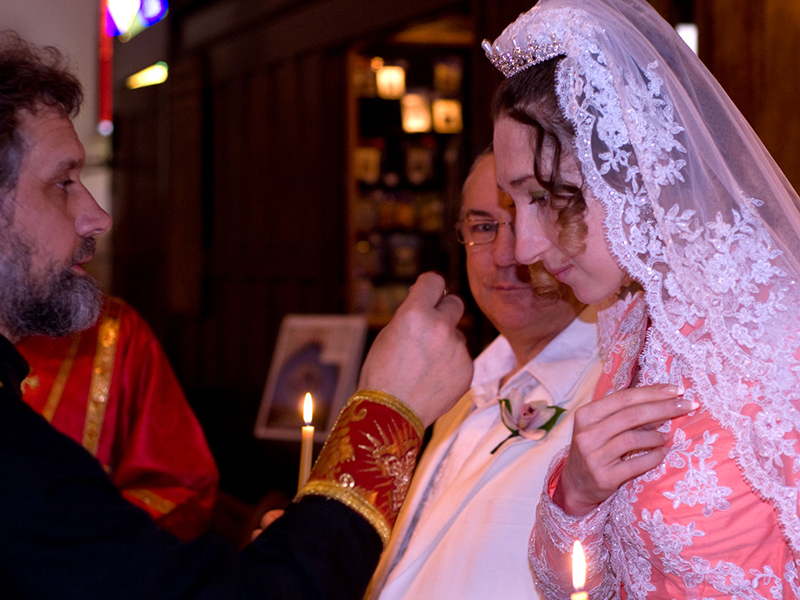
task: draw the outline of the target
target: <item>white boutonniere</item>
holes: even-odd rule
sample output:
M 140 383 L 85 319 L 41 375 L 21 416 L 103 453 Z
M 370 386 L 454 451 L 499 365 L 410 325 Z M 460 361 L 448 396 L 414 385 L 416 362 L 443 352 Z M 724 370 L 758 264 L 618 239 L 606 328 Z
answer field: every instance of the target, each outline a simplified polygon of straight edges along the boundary
M 521 437 L 532 440 L 540 440 L 553 428 L 566 409 L 556 406 L 550 406 L 545 400 L 533 400 L 523 404 L 518 404 L 518 412 L 515 411 L 509 398 L 502 398 L 498 400 L 501 410 L 501 418 L 504 425 L 511 433 L 490 452 L 494 454 L 505 442 L 515 437 Z

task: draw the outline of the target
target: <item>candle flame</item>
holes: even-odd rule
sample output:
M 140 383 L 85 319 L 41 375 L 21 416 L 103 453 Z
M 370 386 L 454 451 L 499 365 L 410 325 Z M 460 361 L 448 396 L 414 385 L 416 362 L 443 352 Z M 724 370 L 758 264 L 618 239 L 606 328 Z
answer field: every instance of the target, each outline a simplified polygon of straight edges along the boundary
M 311 425 L 313 413 L 313 404 L 312 397 L 310 393 L 306 393 L 304 398 L 303 407 L 303 415 L 304 421 L 306 425 Z
M 586 561 L 584 551 L 580 542 L 576 540 L 573 545 L 572 568 L 573 586 L 575 590 L 581 590 L 585 586 L 586 578 Z

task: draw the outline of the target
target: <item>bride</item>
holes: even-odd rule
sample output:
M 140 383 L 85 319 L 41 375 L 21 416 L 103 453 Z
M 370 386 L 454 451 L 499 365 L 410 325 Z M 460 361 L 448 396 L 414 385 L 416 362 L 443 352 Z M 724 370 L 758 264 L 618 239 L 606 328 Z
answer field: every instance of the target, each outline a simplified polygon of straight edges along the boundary
M 539 507 L 529 553 L 540 591 L 548 598 L 566 598 L 570 591 L 569 553 L 574 539 L 583 541 L 589 566 L 587 589 L 593 599 L 617 596 L 621 586 L 628 598 L 800 597 L 797 566 L 800 555 L 800 369 L 798 331 L 800 327 L 800 217 L 798 197 L 765 148 L 716 81 L 664 20 L 644 0 L 542 0 L 508 27 L 494 44 L 483 43 L 489 59 L 507 78 L 495 98 L 495 148 L 499 186 L 514 198 L 518 261 L 530 264 L 539 262 L 560 281 L 571 286 L 581 301 L 601 305 L 599 333 L 605 368 L 592 402 L 576 412 L 572 444 L 554 460 Z

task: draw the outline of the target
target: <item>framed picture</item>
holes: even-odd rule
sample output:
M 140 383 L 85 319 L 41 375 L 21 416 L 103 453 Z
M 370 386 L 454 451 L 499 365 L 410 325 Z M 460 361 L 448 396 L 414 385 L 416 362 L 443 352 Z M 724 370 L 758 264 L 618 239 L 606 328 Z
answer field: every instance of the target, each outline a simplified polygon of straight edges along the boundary
M 367 330 L 367 321 L 365 315 L 286 315 L 282 321 L 253 434 L 259 439 L 300 440 L 303 425 L 302 404 L 306 393 L 311 393 L 313 401 L 312 424 L 315 428 L 314 440 L 321 442 L 326 439 L 341 409 L 354 391 L 362 359 Z

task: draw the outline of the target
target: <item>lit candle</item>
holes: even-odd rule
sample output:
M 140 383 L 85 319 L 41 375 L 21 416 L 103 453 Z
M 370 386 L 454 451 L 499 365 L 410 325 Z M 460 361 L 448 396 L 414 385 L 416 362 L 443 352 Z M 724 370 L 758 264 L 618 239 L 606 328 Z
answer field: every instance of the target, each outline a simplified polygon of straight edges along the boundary
M 312 420 L 313 408 L 312 398 L 310 393 L 306 393 L 303 403 L 303 417 L 305 424 L 302 428 L 300 463 L 298 486 L 298 490 L 304 486 L 308 479 L 310 474 L 312 461 L 314 428 L 311 424 Z
M 571 595 L 571 600 L 588 600 L 588 593 L 583 590 L 586 580 L 586 563 L 584 551 L 579 541 L 576 540 L 573 545 L 572 564 L 573 587 L 575 591 Z

